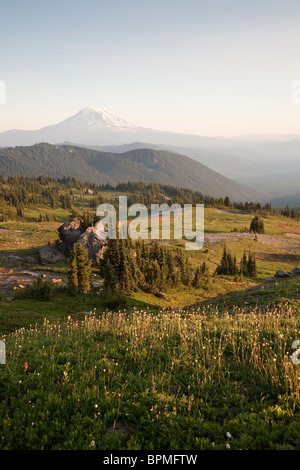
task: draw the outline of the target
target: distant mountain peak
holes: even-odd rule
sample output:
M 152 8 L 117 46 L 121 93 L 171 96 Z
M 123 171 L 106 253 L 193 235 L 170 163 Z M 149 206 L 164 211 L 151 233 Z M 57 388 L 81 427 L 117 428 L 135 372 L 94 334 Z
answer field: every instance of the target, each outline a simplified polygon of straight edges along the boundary
M 101 130 L 120 131 L 133 132 L 140 129 L 140 128 L 118 116 L 113 113 L 105 108 L 95 107 L 88 107 L 82 109 L 76 114 L 59 123 L 59 127 L 76 128 L 94 130 Z

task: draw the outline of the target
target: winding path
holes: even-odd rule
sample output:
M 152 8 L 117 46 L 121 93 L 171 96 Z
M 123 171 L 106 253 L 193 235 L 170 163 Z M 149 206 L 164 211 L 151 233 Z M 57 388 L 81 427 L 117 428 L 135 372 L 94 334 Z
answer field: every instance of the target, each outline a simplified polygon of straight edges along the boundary
M 290 240 L 282 236 L 275 236 L 263 234 L 258 234 L 257 237 L 258 242 L 262 243 L 262 244 L 274 247 L 284 251 L 287 253 L 295 253 L 300 252 L 300 240 L 298 241 Z M 210 233 L 204 235 L 205 242 L 212 243 L 217 243 L 228 240 L 229 241 L 239 240 L 245 238 L 254 240 L 256 235 L 249 233 L 223 232 L 225 233 L 209 234 Z M 291 236 L 291 234 L 288 235 Z

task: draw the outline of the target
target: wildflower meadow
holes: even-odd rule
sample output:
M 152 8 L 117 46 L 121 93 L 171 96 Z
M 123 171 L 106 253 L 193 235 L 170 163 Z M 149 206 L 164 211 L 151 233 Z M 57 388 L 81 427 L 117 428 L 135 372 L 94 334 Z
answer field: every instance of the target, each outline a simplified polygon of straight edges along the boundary
M 230 313 L 202 309 L 187 313 L 183 311 L 161 311 L 157 314 L 147 310 L 92 312 L 80 320 L 69 315 L 62 321 L 45 319 L 43 324 L 20 329 L 5 337 L 7 362 L 0 367 L 0 449 L 177 450 L 300 449 L 300 366 L 292 361 L 292 342 L 300 336 L 300 316 L 287 304 L 271 311 L 247 313 L 239 309 Z

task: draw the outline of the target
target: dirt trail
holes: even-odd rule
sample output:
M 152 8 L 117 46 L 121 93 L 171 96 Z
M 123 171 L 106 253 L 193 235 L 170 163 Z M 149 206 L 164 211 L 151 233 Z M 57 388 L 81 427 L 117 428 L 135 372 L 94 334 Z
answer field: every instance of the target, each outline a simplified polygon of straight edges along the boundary
M 288 253 L 295 253 L 300 252 L 300 241 L 292 241 L 280 236 L 275 236 L 262 234 L 258 234 L 257 239 L 260 243 L 280 249 Z M 255 240 L 255 235 L 248 233 L 224 232 L 226 233 L 209 234 L 205 234 L 205 242 L 212 243 L 217 243 L 228 240 L 229 241 L 239 240 L 245 238 L 251 239 Z
M 285 233 L 285 236 L 292 238 L 300 239 L 300 234 L 292 233 Z

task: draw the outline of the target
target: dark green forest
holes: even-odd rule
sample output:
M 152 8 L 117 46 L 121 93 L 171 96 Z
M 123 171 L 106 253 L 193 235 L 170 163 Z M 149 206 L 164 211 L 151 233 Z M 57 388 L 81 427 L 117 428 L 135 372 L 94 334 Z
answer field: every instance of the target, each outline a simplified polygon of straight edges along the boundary
M 154 182 L 182 187 L 188 187 L 195 191 L 199 191 L 214 197 L 223 197 L 227 194 L 233 201 L 248 200 L 258 201 L 260 197 L 259 193 L 223 176 L 204 165 L 188 157 L 163 150 L 141 149 L 134 150 L 119 154 L 108 152 L 102 152 L 90 149 L 68 145 L 57 146 L 46 143 L 40 143 L 35 145 L 26 147 L 0 148 L 0 173 L 7 177 L 21 174 L 29 177 L 43 175 L 59 178 L 63 175 L 77 178 L 81 180 L 102 184 L 108 183 L 115 185 L 119 183 L 131 181 L 142 181 L 148 183 Z
M 211 207 L 227 209 L 236 209 L 255 214 L 280 214 L 298 220 L 300 216 L 299 209 L 286 207 L 281 210 L 274 209 L 270 204 L 262 204 L 258 202 L 232 202 L 228 196 L 217 198 L 205 195 L 200 191 L 194 191 L 190 189 L 177 187 L 170 185 L 156 183 L 134 182 L 121 183 L 114 185 L 108 183 L 100 184 L 83 181 L 73 177 L 56 178 L 47 176 L 30 177 L 22 176 L 6 176 L 0 175 L 0 221 L 15 220 L 23 220 L 39 222 L 43 221 L 46 217 L 39 214 L 35 216 L 27 216 L 25 209 L 41 207 L 55 209 L 61 208 L 68 211 L 72 215 L 86 215 L 77 208 L 88 208 L 92 211 L 96 211 L 97 205 L 105 203 L 117 204 L 117 195 L 126 194 L 128 206 L 135 203 L 144 204 L 149 208 L 152 203 L 162 204 L 166 202 L 169 206 L 175 203 L 182 205 L 187 204 L 203 204 L 207 207 Z

